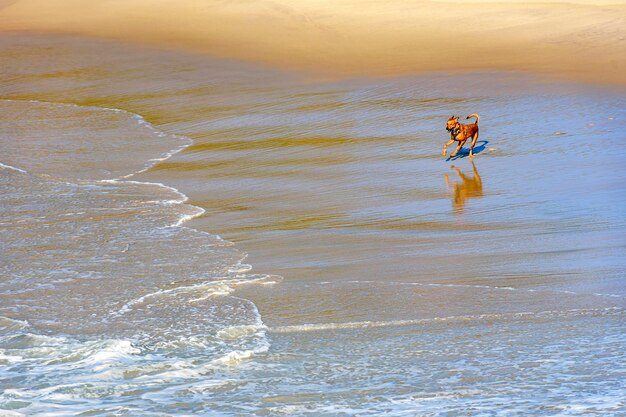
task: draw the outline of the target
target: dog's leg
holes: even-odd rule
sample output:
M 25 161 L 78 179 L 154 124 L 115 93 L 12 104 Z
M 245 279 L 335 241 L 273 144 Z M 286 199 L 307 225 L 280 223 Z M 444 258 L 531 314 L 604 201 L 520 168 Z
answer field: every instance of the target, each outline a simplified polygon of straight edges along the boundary
M 451 138 L 446 144 L 444 144 L 442 155 L 445 156 L 447 153 L 447 147 L 453 143 L 454 141 L 455 140 Z
M 470 151 L 469 155 L 470 159 L 473 159 L 473 149 L 477 141 L 478 137 L 478 132 L 476 132 L 473 137 L 472 139 L 471 148 L 470 146 Z
M 451 158 L 456 156 L 458 152 L 462 149 L 463 146 L 466 141 L 466 139 L 461 141 L 460 140 L 459 144 L 455 150 L 450 156 Z

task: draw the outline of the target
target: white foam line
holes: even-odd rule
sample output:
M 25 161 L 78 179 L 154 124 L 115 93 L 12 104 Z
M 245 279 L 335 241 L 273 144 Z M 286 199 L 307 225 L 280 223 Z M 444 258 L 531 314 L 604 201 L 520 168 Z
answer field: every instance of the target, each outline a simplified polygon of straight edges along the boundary
M 607 293 L 592 293 L 592 295 L 597 296 L 603 297 L 620 298 L 626 298 L 626 295 L 613 294 Z
M 170 227 L 181 227 L 183 224 L 192 219 L 203 215 L 206 211 L 206 210 L 197 206 L 193 206 L 199 210 L 196 213 L 183 216 L 175 223 L 169 226 Z
M 221 279 L 213 281 L 202 282 L 194 285 L 182 286 L 166 289 L 161 289 L 151 293 L 146 294 L 128 302 L 117 311 L 111 314 L 110 317 L 119 317 L 133 310 L 133 306 L 143 303 L 147 299 L 164 295 L 187 292 L 207 288 L 207 294 L 204 296 L 189 300 L 190 303 L 204 300 L 214 296 L 228 295 L 235 291 L 236 287 L 243 285 L 261 284 L 262 285 L 271 285 L 276 283 L 278 276 L 274 277 L 268 275 L 252 279 L 240 279 L 236 278 L 230 279 Z M 208 290 L 215 286 L 215 291 L 208 291 Z M 253 304 L 250 300 L 245 300 L 247 301 Z M 257 312 L 256 306 L 254 306 Z
M 394 327 L 411 325 L 428 324 L 443 322 L 463 322 L 513 318 L 536 317 L 548 317 L 558 314 L 589 314 L 608 311 L 623 312 L 624 309 L 617 307 L 609 307 L 600 309 L 586 309 L 554 310 L 535 312 L 501 313 L 492 313 L 476 315 L 439 317 L 419 319 L 415 319 L 384 321 L 367 321 L 336 323 L 323 323 L 280 326 L 267 329 L 273 333 L 289 333 L 334 330 L 359 329 L 387 327 Z
M 9 165 L 1 163 L 0 162 L 0 167 L 7 169 L 14 170 L 22 173 L 26 173 L 27 174 L 28 172 L 22 169 Z
M 536 289 L 531 289 L 517 288 L 506 286 L 493 286 L 481 285 L 459 284 L 429 283 L 387 281 L 370 281 L 354 280 L 345 282 L 357 284 L 361 283 L 374 284 L 385 284 L 404 285 L 426 287 L 440 287 L 463 288 L 481 289 L 528 292 L 549 293 L 565 294 L 579 296 L 591 296 L 618 298 L 626 298 L 626 295 L 599 293 L 582 293 L 566 290 Z M 326 282 L 320 282 L 319 285 L 326 284 Z
M 143 168 L 133 173 L 122 176 L 117 179 L 124 179 L 129 178 L 136 175 L 144 172 L 148 170 L 160 162 L 164 161 L 170 158 L 174 155 L 180 152 L 194 143 L 190 138 L 184 136 L 176 135 L 170 135 L 177 138 L 183 138 L 188 140 L 188 143 L 181 146 L 171 151 L 164 154 L 160 157 L 151 159 L 147 161 L 149 163 Z
M 180 204 L 186 202 L 188 199 L 188 197 L 177 189 L 173 187 L 165 185 L 161 183 L 157 182 L 135 181 L 131 180 L 109 179 L 104 180 L 100 180 L 96 182 L 102 183 L 115 184 L 128 184 L 147 185 L 151 185 L 160 187 L 165 188 L 180 196 L 180 199 L 176 200 L 161 200 L 164 201 L 170 201 L 176 204 Z

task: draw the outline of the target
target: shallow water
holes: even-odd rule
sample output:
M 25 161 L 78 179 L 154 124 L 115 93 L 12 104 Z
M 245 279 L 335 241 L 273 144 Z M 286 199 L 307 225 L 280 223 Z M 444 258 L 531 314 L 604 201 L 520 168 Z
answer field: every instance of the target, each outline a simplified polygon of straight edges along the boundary
M 572 415 L 618 416 L 626 413 L 624 398 L 626 262 L 623 162 L 626 152 L 619 146 L 626 109 L 626 95 L 510 73 L 445 74 L 399 79 L 318 82 L 233 62 L 78 39 L 14 35 L 1 39 L 9 60 L 0 87 L 2 218 L 0 305 L 0 411 L 13 415 L 409 415 L 413 416 Z M 451 114 L 481 114 L 481 132 L 473 163 L 465 154 L 448 161 L 439 154 L 446 138 L 445 121 Z

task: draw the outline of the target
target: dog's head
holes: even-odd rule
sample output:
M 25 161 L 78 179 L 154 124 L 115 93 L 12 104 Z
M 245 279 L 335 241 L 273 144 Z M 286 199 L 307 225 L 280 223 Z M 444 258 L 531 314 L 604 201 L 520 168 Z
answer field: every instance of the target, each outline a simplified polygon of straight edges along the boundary
M 459 119 L 458 116 L 453 116 L 449 118 L 446 125 L 446 130 L 450 132 L 451 132 L 457 128 L 459 124 L 458 119 Z

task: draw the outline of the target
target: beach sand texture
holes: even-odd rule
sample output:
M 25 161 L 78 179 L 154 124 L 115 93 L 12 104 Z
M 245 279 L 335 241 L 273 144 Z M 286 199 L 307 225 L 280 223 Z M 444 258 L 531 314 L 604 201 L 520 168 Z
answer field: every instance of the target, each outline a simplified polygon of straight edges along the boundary
M 218 56 L 242 59 L 284 68 L 306 70 L 318 77 L 407 74 L 416 72 L 490 69 L 534 71 L 581 80 L 624 85 L 626 78 L 626 3 L 619 1 L 484 2 L 460 1 L 442 2 L 406 0 L 381 1 L 277 0 L 227 1 L 183 0 L 174 2 L 163 0 L 105 1 L 63 0 L 19 0 L 6 2 L 0 12 L 0 30 L 29 30 L 84 34 L 203 52 Z

